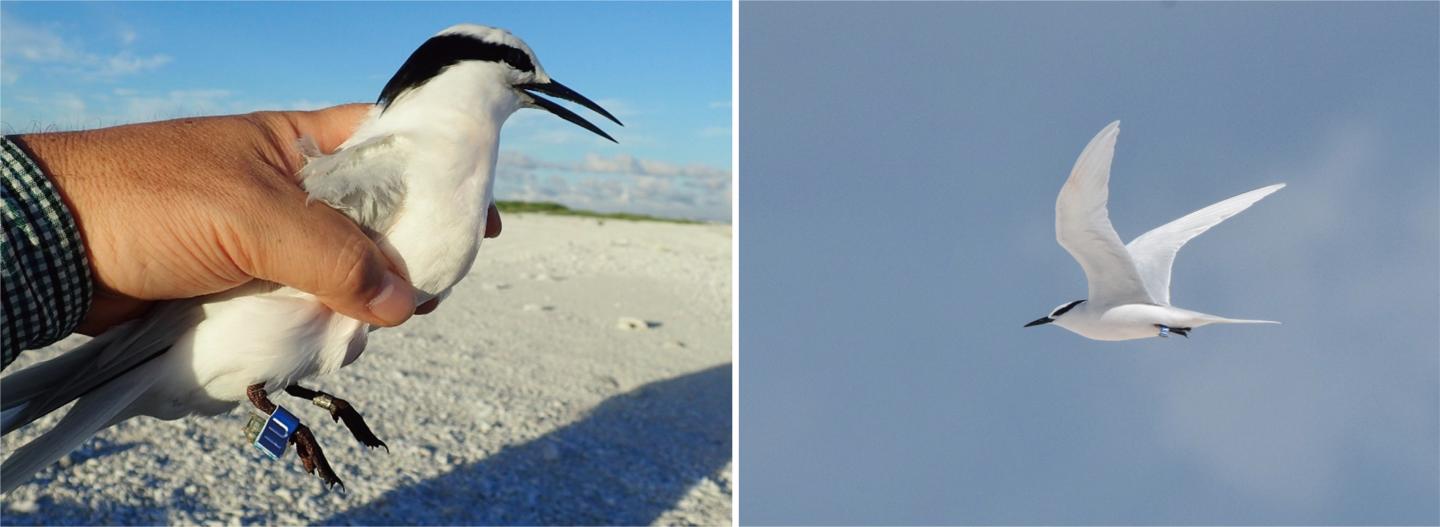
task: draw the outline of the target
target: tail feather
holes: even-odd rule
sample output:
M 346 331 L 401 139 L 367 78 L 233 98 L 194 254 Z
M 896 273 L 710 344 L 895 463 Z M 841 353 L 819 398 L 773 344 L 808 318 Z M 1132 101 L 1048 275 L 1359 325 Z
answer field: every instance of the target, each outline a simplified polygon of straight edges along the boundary
M 86 365 L 95 363 L 98 355 L 120 335 L 115 332 L 109 332 L 59 356 L 26 368 L 0 379 L 0 408 L 4 409 L 0 416 L 0 435 L 5 435 L 45 414 L 34 412 L 54 390 L 67 379 L 72 377 Z
M 118 421 L 116 419 L 153 385 L 158 378 L 156 371 L 164 364 L 150 361 L 97 388 L 81 398 L 56 426 L 12 453 L 0 467 L 0 494 L 6 494 L 28 480 L 37 472 L 53 463 L 82 444 L 100 430 Z
M 180 301 L 161 304 L 144 318 L 112 329 L 79 347 L 54 358 L 0 378 L 0 435 L 5 435 L 65 405 L 117 377 L 123 375 L 167 349 L 184 333 L 193 327 L 203 314 L 193 302 Z
M 1246 324 L 1280 324 L 1282 323 L 1277 321 L 1261 320 L 1237 319 L 1232 319 L 1220 317 L 1214 317 L 1209 321 L 1212 323 Z

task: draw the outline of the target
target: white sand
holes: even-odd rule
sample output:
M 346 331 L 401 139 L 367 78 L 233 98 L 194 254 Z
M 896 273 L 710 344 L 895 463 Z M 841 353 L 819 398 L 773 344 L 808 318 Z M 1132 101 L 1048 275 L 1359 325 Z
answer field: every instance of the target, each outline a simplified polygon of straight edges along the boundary
M 222 416 L 164 422 L 142 417 L 109 429 L 4 499 L 2 524 L 265 523 L 388 524 L 522 523 L 729 524 L 731 515 L 731 229 L 727 226 L 669 224 L 508 214 L 502 238 L 486 241 L 474 270 L 437 312 L 372 335 L 366 355 L 340 373 L 310 383 L 354 403 L 391 451 L 366 451 L 321 409 L 283 395 L 274 398 L 311 426 L 348 491 L 325 492 L 316 477 L 305 474 L 292 450 L 282 461 L 271 461 L 241 439 L 247 407 Z M 58 421 L 59 412 L 3 439 L 6 453 Z M 48 349 L 25 353 L 7 371 L 44 359 L 83 340 L 76 336 Z

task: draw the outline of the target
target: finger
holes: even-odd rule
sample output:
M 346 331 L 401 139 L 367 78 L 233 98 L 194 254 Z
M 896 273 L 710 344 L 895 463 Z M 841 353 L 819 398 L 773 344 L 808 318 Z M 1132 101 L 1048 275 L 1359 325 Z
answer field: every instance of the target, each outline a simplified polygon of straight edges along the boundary
M 303 138 L 309 138 L 322 153 L 332 153 L 352 135 L 365 119 L 373 105 L 356 103 L 309 111 L 260 112 L 249 114 L 263 124 L 273 135 L 274 143 L 272 147 L 281 158 L 282 164 L 294 176 L 306 162 L 297 143 Z
M 500 235 L 502 228 L 501 218 L 497 207 L 493 203 L 488 207 L 484 238 L 495 238 Z
M 289 286 L 312 294 L 335 311 L 374 325 L 391 326 L 401 324 L 413 314 L 415 306 L 415 290 L 394 268 L 378 247 L 350 220 L 322 203 L 307 203 L 303 191 L 295 189 L 284 194 L 261 214 L 250 215 L 258 220 L 240 223 L 231 249 L 243 271 L 255 277 Z
M 373 104 L 353 103 L 311 111 L 295 112 L 288 112 L 299 135 L 312 137 L 321 151 L 325 153 L 331 153 L 353 134 L 368 114 Z
M 424 315 L 432 312 L 437 309 L 440 303 L 440 298 L 436 297 L 422 304 L 416 308 L 415 313 L 417 315 Z

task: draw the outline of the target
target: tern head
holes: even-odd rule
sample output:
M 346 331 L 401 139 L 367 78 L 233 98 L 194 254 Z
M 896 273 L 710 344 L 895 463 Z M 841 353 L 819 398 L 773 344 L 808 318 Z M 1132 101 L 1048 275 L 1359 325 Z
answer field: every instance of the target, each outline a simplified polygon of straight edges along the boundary
M 551 78 L 545 71 L 529 46 L 506 30 L 473 24 L 459 24 L 446 29 L 431 37 L 410 56 L 381 91 L 377 104 L 382 113 L 438 79 L 466 72 L 466 84 L 457 89 L 471 89 L 474 94 L 507 99 L 502 103 L 511 103 L 510 110 L 522 107 L 542 109 L 612 141 L 612 137 L 593 124 L 560 105 L 537 94 L 545 94 L 574 102 L 591 110 L 622 126 L 621 122 L 596 103 Z
M 1038 319 L 1026 324 L 1024 327 L 1031 327 L 1039 325 L 1048 324 L 1056 321 L 1080 304 L 1087 300 L 1082 299 L 1065 303 L 1056 307 L 1048 316 Z

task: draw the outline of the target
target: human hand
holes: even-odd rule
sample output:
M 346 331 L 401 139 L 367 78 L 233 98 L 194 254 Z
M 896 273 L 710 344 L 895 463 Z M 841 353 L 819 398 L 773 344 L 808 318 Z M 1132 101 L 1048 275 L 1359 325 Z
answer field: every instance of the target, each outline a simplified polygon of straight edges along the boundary
M 66 199 L 84 240 L 96 288 L 91 308 L 78 331 L 93 335 L 140 314 L 154 301 L 193 297 L 220 292 L 260 279 L 305 290 L 339 313 L 377 326 L 397 326 L 416 312 L 415 291 L 393 262 L 348 218 L 320 202 L 309 202 L 296 177 L 304 161 L 295 144 L 301 136 L 312 137 L 321 151 L 330 153 L 355 131 L 371 106 L 354 103 L 310 112 L 258 112 L 244 115 L 189 118 L 84 131 L 27 135 L 20 138 Z M 501 228 L 497 209 L 490 207 L 485 237 L 497 236 Z M 434 309 L 433 300 L 417 311 L 424 313 Z

